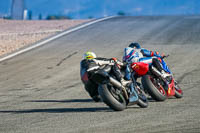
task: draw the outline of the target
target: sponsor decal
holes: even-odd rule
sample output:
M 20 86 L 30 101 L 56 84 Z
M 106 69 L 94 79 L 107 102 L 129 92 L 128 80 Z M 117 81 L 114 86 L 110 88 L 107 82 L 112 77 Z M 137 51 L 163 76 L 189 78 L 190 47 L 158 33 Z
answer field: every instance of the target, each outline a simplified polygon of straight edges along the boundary
M 171 88 L 168 89 L 168 94 L 172 93 L 171 92 Z

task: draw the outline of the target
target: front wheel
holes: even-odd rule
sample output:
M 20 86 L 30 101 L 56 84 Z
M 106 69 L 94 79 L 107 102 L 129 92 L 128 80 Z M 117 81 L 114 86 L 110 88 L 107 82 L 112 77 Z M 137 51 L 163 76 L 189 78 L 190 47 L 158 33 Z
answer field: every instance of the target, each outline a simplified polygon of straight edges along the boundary
M 180 87 L 176 81 L 175 84 L 175 97 L 178 98 L 182 98 L 183 96 L 183 92 L 181 88 Z
M 165 90 L 163 86 L 158 82 L 160 81 L 156 81 L 158 80 L 150 75 L 146 75 L 142 77 L 142 84 L 145 90 L 147 90 L 147 91 L 152 98 L 157 101 L 163 101 L 167 99 L 167 95 Z
M 98 91 L 104 103 L 110 107 L 112 109 L 116 111 L 121 111 L 125 109 L 127 105 L 127 103 L 121 91 L 115 88 L 114 87 L 107 84 L 101 84 L 103 85 L 99 85 Z

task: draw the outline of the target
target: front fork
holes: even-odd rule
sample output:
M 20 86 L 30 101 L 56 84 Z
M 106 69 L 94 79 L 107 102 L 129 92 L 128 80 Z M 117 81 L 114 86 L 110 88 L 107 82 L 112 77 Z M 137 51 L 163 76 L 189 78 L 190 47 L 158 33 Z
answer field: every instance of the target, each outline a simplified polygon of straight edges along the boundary
M 132 83 L 130 87 L 131 92 L 130 93 L 129 102 L 134 102 L 138 101 L 139 98 L 137 93 L 136 90 L 135 86 L 136 88 L 136 86 Z
M 132 72 L 131 75 L 132 82 L 130 86 L 130 93 L 129 102 L 134 102 L 138 101 L 139 97 L 138 98 L 138 94 L 136 90 L 137 88 L 138 90 L 137 86 L 138 88 L 137 83 L 134 76 L 135 74 L 135 72 Z

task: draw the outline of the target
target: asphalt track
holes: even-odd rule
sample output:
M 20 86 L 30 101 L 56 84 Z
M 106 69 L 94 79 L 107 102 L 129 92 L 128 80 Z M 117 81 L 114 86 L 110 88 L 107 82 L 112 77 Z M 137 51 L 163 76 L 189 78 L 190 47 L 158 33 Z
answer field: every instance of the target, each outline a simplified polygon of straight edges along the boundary
M 27 133 L 38 132 L 47 133 L 64 132 L 81 132 L 85 133 L 102 132 L 139 132 L 166 133 L 170 132 L 177 133 L 200 133 L 200 44 L 200 16 L 157 16 L 153 17 L 147 16 L 145 17 L 115 17 L 89 26 L 61 37 L 42 46 L 8 60 L 0 62 L 0 132 L 5 133 Z M 140 108 L 136 105 L 129 107 L 124 111 L 118 112 L 111 111 L 104 103 L 94 103 L 85 91 L 79 77 L 79 64 L 84 52 L 89 51 L 94 51 L 97 55 L 105 57 L 116 57 L 121 59 L 124 47 L 133 41 L 140 42 L 144 48 L 160 51 L 170 55 L 166 60 L 184 92 L 184 97 L 181 99 L 170 98 L 163 102 L 156 102 L 151 100 L 148 108 L 144 109 Z

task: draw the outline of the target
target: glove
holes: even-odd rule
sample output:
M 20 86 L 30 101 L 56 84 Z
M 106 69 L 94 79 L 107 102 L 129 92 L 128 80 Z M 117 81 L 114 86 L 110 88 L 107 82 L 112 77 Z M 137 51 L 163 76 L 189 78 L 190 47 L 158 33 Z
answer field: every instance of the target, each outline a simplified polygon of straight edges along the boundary
M 112 58 L 113 61 L 117 64 L 121 66 L 125 66 L 123 65 L 125 64 L 116 58 Z
M 169 56 L 169 55 L 162 54 L 161 57 L 162 59 Z
M 123 63 L 118 60 L 116 59 L 118 58 L 112 58 L 111 62 L 114 62 L 114 65 L 115 63 L 120 70 L 122 65 L 123 67 Z
M 117 58 L 110 58 L 115 62 L 117 62 Z

